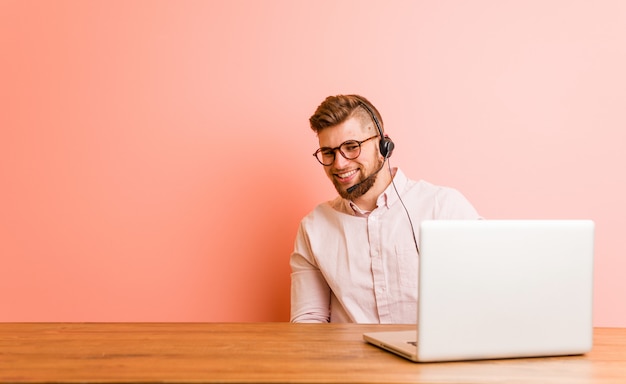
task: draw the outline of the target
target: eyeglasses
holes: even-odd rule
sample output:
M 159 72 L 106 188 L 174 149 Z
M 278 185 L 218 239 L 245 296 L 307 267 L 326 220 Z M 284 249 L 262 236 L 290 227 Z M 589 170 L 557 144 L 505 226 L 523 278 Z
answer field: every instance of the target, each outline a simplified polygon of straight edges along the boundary
M 331 165 L 335 160 L 336 151 L 338 150 L 344 158 L 351 160 L 356 159 L 360 155 L 361 151 L 361 145 L 366 142 L 370 140 L 379 136 L 380 135 L 376 135 L 361 141 L 353 140 L 349 140 L 344 142 L 339 146 L 334 148 L 324 147 L 318 149 L 313 155 L 318 160 L 320 164 L 327 166 Z

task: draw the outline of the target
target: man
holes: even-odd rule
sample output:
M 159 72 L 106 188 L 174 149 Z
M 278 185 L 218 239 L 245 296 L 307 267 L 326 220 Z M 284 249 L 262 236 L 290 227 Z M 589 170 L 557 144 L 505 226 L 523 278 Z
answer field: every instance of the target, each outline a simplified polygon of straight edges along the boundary
M 339 95 L 326 98 L 310 119 L 311 128 L 317 133 L 320 147 L 314 154 L 340 195 L 333 200 L 320 204 L 301 221 L 290 262 L 292 271 L 291 296 L 291 322 L 338 322 L 415 324 L 417 320 L 417 293 L 418 244 L 414 226 L 426 219 L 476 219 L 481 218 L 473 207 L 457 190 L 408 179 L 400 169 L 389 167 L 389 160 L 395 144 L 384 133 L 382 119 L 375 107 L 360 95 Z

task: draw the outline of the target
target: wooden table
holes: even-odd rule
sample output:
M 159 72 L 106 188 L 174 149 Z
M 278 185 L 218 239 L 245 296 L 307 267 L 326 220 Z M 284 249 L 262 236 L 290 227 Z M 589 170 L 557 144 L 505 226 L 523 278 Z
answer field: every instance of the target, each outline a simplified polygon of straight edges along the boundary
M 198 383 L 205 382 L 248 383 L 288 382 L 303 383 L 394 383 L 398 382 L 447 383 L 626 383 L 626 329 L 595 328 L 593 351 L 583 356 L 424 364 L 413 363 L 365 343 L 362 339 L 363 331 L 411 329 L 406 326 L 262 323 L 0 323 L 0 382 L 62 382 L 135 383 L 158 382 Z

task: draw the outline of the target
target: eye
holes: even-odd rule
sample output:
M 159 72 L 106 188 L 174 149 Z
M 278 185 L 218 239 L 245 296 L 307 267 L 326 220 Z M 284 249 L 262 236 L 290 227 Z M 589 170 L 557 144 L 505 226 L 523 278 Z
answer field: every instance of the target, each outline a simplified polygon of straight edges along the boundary
M 320 153 L 323 154 L 321 155 L 326 157 L 330 156 L 334 156 L 334 150 L 330 148 L 321 148 Z
M 347 141 L 349 142 L 345 142 L 342 146 L 342 150 L 345 152 L 353 152 L 358 150 L 359 148 L 359 143 L 355 141 Z

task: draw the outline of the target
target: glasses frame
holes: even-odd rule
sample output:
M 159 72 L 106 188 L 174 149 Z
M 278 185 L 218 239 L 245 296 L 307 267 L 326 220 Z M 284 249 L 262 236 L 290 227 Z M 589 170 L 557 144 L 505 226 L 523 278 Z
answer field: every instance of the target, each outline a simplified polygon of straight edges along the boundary
M 336 158 L 336 152 L 338 151 L 345 159 L 349 160 L 353 160 L 359 157 L 361 153 L 361 148 L 362 144 L 370 140 L 380 136 L 380 134 L 375 135 L 360 141 L 356 140 L 347 140 L 340 144 L 340 146 L 332 148 L 326 147 L 322 147 L 316 150 L 313 155 L 319 163 L 325 166 L 330 166 L 335 162 Z M 357 155 L 351 158 L 347 156 L 341 149 L 341 147 L 348 143 L 354 143 L 358 144 L 359 150 Z M 333 158 L 330 163 L 326 164 L 318 157 L 318 153 L 324 150 L 331 150 L 333 154 Z

